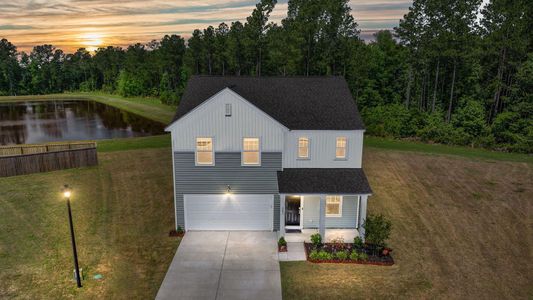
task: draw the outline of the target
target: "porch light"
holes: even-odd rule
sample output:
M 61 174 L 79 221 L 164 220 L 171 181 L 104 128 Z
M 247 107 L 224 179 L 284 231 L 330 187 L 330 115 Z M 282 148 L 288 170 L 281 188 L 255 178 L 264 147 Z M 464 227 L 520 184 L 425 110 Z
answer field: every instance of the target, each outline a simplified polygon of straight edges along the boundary
M 229 185 L 227 185 L 226 192 L 226 193 L 227 196 L 231 195 L 231 186 Z

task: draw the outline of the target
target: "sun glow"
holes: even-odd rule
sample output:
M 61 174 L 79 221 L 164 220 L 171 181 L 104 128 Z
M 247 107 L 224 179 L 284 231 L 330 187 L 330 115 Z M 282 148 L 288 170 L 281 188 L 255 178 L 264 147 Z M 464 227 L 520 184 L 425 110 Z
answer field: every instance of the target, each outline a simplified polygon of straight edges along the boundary
M 96 49 L 104 44 L 103 35 L 99 33 L 85 33 L 80 36 L 80 43 L 84 46 L 85 46 L 88 51 L 93 51 L 98 50 Z

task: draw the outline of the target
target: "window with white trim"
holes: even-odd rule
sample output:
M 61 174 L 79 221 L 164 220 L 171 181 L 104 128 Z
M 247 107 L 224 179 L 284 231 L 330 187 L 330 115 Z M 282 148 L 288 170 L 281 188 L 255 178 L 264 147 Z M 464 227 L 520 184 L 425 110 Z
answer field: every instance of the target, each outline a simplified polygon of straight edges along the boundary
M 212 138 L 204 137 L 198 137 L 200 138 L 196 138 L 196 165 L 214 165 L 213 144 L 213 140 Z
M 309 139 L 306 137 L 300 137 L 298 140 L 298 158 L 302 159 L 306 159 L 309 158 Z
M 345 137 L 337 137 L 336 140 L 336 158 L 339 159 L 345 159 L 347 154 L 347 138 Z
M 242 165 L 249 165 L 254 166 L 252 165 L 258 166 L 261 164 L 260 149 L 260 142 L 259 138 L 243 138 L 242 159 Z
M 326 217 L 341 217 L 342 215 L 342 196 L 336 195 L 334 196 L 326 196 Z

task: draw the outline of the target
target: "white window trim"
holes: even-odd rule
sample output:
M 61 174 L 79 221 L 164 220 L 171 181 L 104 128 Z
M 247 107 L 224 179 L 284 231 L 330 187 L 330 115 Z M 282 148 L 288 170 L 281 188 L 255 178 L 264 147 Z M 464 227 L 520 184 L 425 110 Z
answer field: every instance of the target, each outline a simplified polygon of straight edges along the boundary
M 347 136 L 337 136 L 335 139 L 335 160 L 344 161 L 344 160 L 348 160 L 348 146 L 349 140 Z M 337 139 L 339 138 L 344 138 L 346 142 L 345 149 L 345 156 L 343 157 L 337 157 Z
M 215 141 L 214 137 L 206 136 L 199 136 L 195 138 L 195 166 L 205 167 L 214 166 L 215 164 Z M 211 139 L 212 147 L 212 151 L 211 149 L 212 155 L 212 163 L 210 164 L 202 164 L 198 163 L 198 160 L 197 139 L 199 139 L 200 138 L 209 138 Z
M 309 137 L 305 136 L 299 136 L 297 139 L 296 143 L 298 144 L 296 145 L 297 151 L 297 159 L 300 160 L 309 160 L 311 159 L 310 155 L 311 147 L 310 149 L 311 140 Z M 307 151 L 308 156 L 306 157 L 300 157 L 299 154 L 300 147 L 299 146 L 299 140 L 302 138 L 306 138 L 308 142 Z
M 326 211 L 326 217 L 342 217 L 343 198 L 343 196 L 341 195 L 326 195 L 326 207 L 327 205 L 327 197 L 333 196 L 337 196 L 340 197 L 339 206 L 339 213 L 337 214 L 328 214 Z M 326 210 L 327 212 L 327 209 Z
M 241 142 L 241 166 L 252 167 L 260 167 L 262 163 L 262 141 L 260 137 L 255 137 L 245 136 L 247 137 L 242 137 Z M 259 160 L 258 164 L 245 164 L 244 161 L 244 139 L 248 139 L 246 138 L 254 139 L 258 139 L 259 146 L 258 148 L 259 156 Z M 247 151 L 250 152 L 252 151 Z

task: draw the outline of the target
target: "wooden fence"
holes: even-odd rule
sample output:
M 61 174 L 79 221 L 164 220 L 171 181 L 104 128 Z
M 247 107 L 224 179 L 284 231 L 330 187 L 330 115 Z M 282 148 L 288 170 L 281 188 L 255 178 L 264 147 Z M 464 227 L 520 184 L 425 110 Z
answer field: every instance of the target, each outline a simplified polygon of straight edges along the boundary
M 98 163 L 96 147 L 96 142 L 91 142 L 87 143 L 59 143 L 38 145 L 0 146 L 0 177 L 14 176 L 19 175 L 73 168 L 97 165 Z

